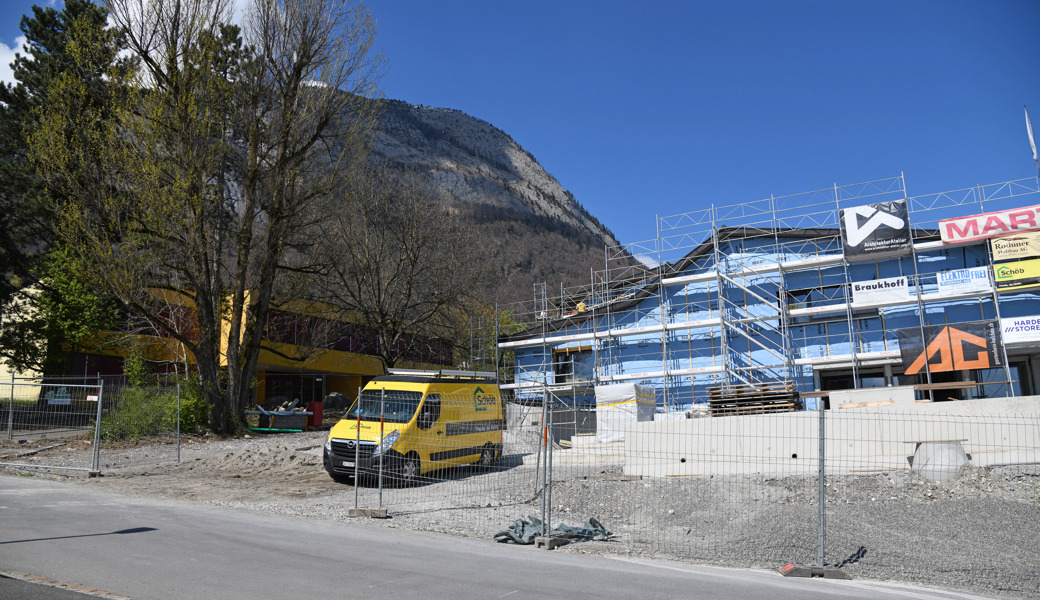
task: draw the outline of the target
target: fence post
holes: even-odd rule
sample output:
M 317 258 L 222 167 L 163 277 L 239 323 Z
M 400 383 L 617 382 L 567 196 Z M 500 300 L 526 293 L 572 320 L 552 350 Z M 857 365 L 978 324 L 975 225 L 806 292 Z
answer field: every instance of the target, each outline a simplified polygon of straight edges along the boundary
M 819 447 L 818 451 L 819 455 L 818 466 L 818 541 L 817 558 L 818 566 L 824 567 L 825 533 L 825 440 L 825 404 L 822 398 L 818 399 L 819 427 Z
M 544 530 L 544 535 L 551 536 L 552 490 L 552 448 L 554 437 L 554 416 L 553 405 L 550 403 L 548 410 L 549 428 L 549 434 L 547 442 L 547 452 L 546 467 L 547 473 L 546 477 L 547 483 L 546 494 L 546 502 L 547 508 L 546 517 L 543 522 Z
M 11 378 L 9 406 L 7 428 L 7 440 L 13 440 L 13 407 L 14 387 L 15 377 L 12 372 Z
M 358 508 L 359 496 L 359 456 L 360 440 L 361 418 L 361 398 L 362 388 L 359 386 L 355 407 L 355 411 L 357 415 L 356 428 L 356 435 L 354 465 L 354 483 L 355 495 L 354 508 Z
M 548 393 L 546 389 L 543 389 L 541 426 L 542 432 L 542 437 L 539 450 L 541 455 L 545 456 L 545 463 L 547 466 L 548 460 L 547 440 L 548 438 Z M 547 489 L 546 470 L 543 465 L 539 465 L 539 474 L 541 477 L 541 491 L 540 489 L 542 503 L 541 510 L 542 534 L 546 534 L 545 526 L 546 518 L 546 493 Z
M 181 460 L 181 389 L 180 382 L 177 380 L 177 404 L 176 427 L 177 460 L 178 464 Z
M 379 456 L 378 479 L 378 505 L 381 509 L 383 505 L 383 457 L 386 452 L 380 452 Z M 384 437 L 384 419 L 385 387 L 381 389 L 380 404 L 380 429 L 379 444 L 378 448 L 382 446 Z
M 541 413 L 541 417 L 538 423 L 540 429 L 538 433 L 544 433 L 539 438 L 536 444 L 536 465 L 533 492 L 536 495 L 540 494 L 539 486 L 542 469 L 542 457 L 544 446 L 543 440 L 544 438 L 545 413 L 544 398 L 544 390 L 543 395 Z
M 99 473 L 100 455 L 100 433 L 102 417 L 102 411 L 104 399 L 103 386 L 104 383 L 99 374 L 98 379 L 98 396 L 97 400 L 98 406 L 95 426 L 94 443 L 94 449 L 91 473 L 95 474 Z

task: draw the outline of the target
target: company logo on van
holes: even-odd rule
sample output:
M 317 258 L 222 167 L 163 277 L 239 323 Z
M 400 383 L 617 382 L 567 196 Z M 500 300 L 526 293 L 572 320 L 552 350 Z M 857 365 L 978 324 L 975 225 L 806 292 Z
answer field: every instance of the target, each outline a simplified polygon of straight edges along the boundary
M 485 392 L 478 386 L 474 392 L 474 406 L 476 411 L 486 411 L 489 406 L 497 406 L 497 400 L 496 396 Z

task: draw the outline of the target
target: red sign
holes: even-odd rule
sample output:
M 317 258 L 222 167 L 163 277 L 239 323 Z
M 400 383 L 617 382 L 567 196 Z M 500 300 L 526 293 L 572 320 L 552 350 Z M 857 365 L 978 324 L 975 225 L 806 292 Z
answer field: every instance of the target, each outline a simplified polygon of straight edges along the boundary
M 1019 208 L 939 221 L 941 238 L 943 243 L 953 243 L 977 240 L 1014 233 L 1027 231 L 1040 230 L 1040 204 L 1035 206 Z

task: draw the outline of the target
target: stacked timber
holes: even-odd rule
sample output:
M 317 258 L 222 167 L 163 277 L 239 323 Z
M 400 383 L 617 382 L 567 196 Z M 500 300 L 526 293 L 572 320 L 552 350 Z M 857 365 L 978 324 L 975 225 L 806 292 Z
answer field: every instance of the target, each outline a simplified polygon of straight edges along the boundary
M 780 380 L 779 381 L 745 384 L 713 386 L 708 388 L 708 401 L 712 416 L 722 416 L 794 411 L 803 408 L 797 389 L 791 380 Z

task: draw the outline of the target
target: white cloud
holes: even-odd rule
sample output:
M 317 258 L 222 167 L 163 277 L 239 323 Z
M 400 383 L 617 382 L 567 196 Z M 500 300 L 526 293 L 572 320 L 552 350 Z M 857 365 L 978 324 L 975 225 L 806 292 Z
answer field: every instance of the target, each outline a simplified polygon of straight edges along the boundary
M 15 41 L 12 47 L 0 42 L 0 81 L 10 83 L 14 82 L 13 72 L 11 65 L 15 58 L 15 53 L 20 52 L 26 54 L 23 49 L 23 45 L 27 42 L 26 36 L 19 36 Z
M 27 55 L 22 46 L 28 41 L 24 35 L 15 39 L 14 43 L 10 47 L 0 40 L 0 82 L 14 83 L 13 71 L 10 65 L 14 61 L 16 52 Z M 229 0 L 231 22 L 240 25 L 244 24 L 246 14 L 252 4 L 252 0 Z M 46 0 L 45 5 L 61 10 L 57 0 Z

